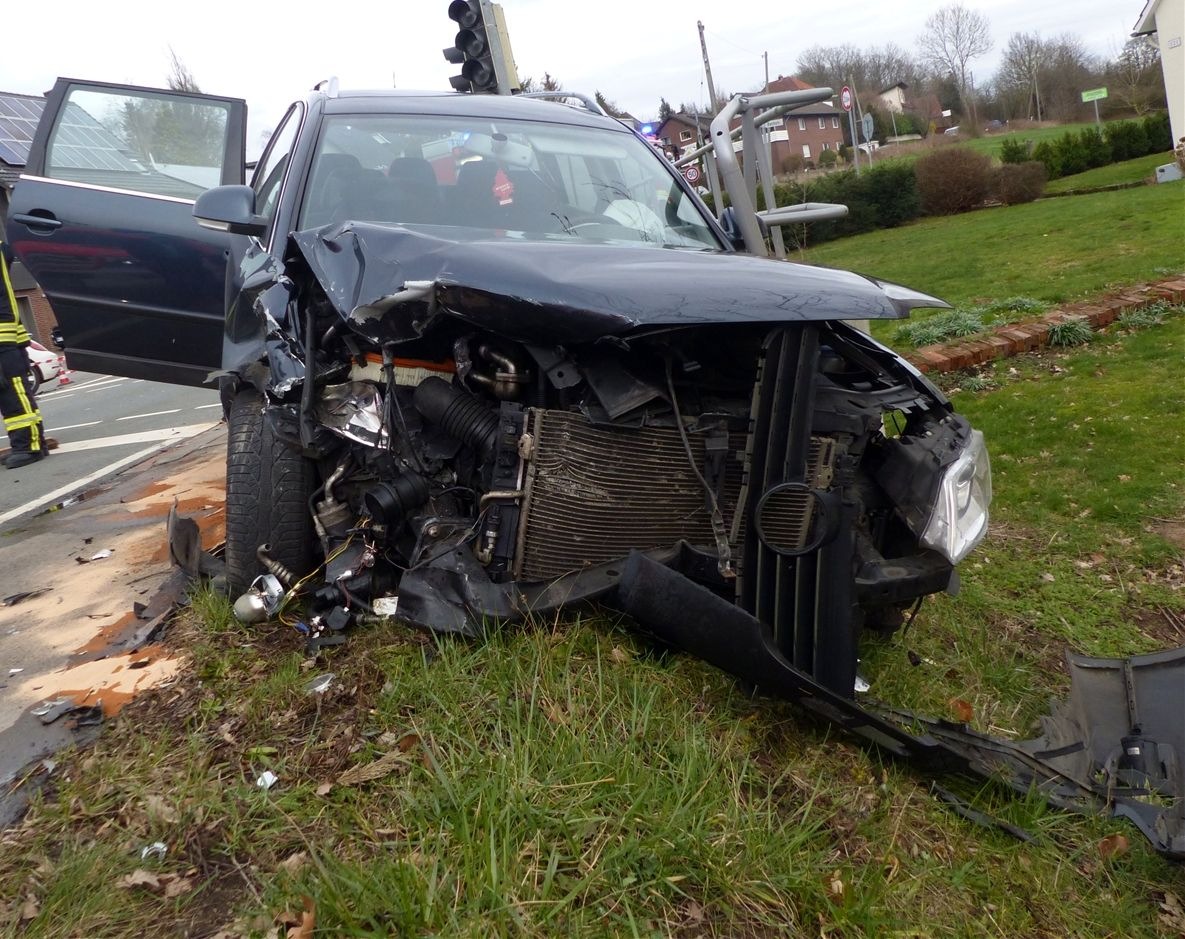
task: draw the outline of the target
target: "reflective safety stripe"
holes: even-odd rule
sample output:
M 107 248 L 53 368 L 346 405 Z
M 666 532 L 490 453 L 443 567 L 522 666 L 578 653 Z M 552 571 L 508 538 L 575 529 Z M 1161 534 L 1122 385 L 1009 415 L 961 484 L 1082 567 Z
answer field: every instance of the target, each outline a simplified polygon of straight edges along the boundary
M 36 414 L 30 415 L 21 415 L 16 417 L 4 419 L 5 430 L 8 431 L 18 430 L 37 425 L 41 421 L 40 416 Z
M 11 312 L 11 321 L 0 308 L 0 342 L 20 344 L 29 342 L 31 338 L 20 320 L 16 299 L 9 274 L 7 264 L 0 253 L 0 280 L 2 284 L 6 301 Z

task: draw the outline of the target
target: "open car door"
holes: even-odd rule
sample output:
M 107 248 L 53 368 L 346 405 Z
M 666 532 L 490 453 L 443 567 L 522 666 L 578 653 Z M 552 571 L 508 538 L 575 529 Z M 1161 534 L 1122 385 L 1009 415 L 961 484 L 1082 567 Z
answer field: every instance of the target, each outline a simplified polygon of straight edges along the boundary
M 33 142 L 27 166 L 12 194 L 6 238 L 48 296 L 65 337 L 69 367 L 93 372 L 191 385 L 202 384 L 208 373 L 220 367 L 225 299 L 226 252 L 232 235 L 199 227 L 192 215 L 193 201 L 208 187 L 244 181 L 246 103 L 240 99 L 59 78 L 50 95 Z

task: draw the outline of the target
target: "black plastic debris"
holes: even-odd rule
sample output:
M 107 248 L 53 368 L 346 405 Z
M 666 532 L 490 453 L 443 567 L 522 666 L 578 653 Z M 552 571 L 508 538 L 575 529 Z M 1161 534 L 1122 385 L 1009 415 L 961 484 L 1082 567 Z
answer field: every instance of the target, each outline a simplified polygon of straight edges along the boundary
M 9 607 L 14 606 L 25 601 L 39 597 L 48 593 L 51 587 L 44 587 L 38 589 L 16 593 L 8 596 L 0 600 L 0 607 Z
M 42 724 L 49 725 L 76 707 L 73 699 L 65 697 L 50 700 L 36 706 L 31 710 L 31 714 L 39 719 Z

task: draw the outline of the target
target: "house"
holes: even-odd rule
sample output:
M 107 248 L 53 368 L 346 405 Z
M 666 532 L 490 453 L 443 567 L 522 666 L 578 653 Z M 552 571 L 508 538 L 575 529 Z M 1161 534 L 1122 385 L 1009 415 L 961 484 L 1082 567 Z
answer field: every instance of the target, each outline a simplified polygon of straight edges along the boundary
M 1185 137 L 1185 43 L 1185 0 L 1147 0 L 1134 29 L 1133 35 L 1156 35 L 1161 54 L 1161 62 L 1169 109 L 1172 141 L 1176 142 Z
M 25 166 L 33 136 L 45 105 L 45 100 L 37 96 L 0 92 L 0 234 L 6 227 L 11 191 Z M 11 272 L 12 285 L 22 321 L 33 338 L 50 348 L 50 332 L 56 324 L 56 318 L 48 301 L 36 283 L 22 264 L 17 262 Z
M 710 131 L 711 115 L 701 115 L 676 112 L 658 125 L 654 133 L 657 142 L 663 150 L 673 155 L 677 158 L 696 148 L 701 140 L 705 142 L 710 139 Z
M 814 163 L 825 150 L 838 150 L 844 145 L 843 112 L 829 100 L 790 110 L 783 118 L 774 120 L 764 125 L 770 139 L 772 162 L 775 172 L 785 172 L 800 160 Z M 815 87 L 794 76 L 780 76 L 769 83 L 763 91 L 770 93 L 809 90 Z M 741 151 L 740 141 L 735 141 L 736 150 Z
M 900 114 L 906 110 L 906 97 L 905 93 L 908 87 L 904 82 L 899 82 L 880 91 L 876 96 L 877 101 L 888 112 Z

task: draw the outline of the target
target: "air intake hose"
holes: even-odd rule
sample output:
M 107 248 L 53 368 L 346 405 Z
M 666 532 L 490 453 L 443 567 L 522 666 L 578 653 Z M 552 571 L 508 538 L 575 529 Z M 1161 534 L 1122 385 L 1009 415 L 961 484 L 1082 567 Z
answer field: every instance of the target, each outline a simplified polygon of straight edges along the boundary
M 443 379 L 434 376 L 426 379 L 417 386 L 414 395 L 415 408 L 429 421 L 436 424 L 447 434 L 472 446 L 486 459 L 492 456 L 497 442 L 499 427 L 499 416 L 470 394 L 455 387 Z

